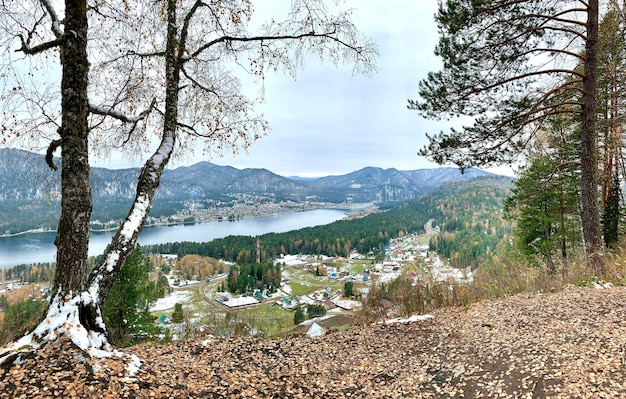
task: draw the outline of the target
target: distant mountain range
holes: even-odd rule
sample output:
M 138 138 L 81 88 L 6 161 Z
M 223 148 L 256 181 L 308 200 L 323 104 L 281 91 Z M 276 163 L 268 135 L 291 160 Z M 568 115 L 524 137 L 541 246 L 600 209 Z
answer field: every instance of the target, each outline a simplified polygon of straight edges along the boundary
M 331 202 L 345 202 L 349 197 L 355 202 L 386 201 L 401 201 L 413 199 L 445 183 L 468 180 L 477 177 L 495 175 L 478 169 L 469 169 L 462 175 L 458 169 L 449 167 L 403 171 L 393 168 L 387 169 L 368 167 L 343 175 L 308 179 L 283 177 L 265 169 L 238 169 L 228 166 L 220 166 L 205 161 L 189 166 L 165 170 L 156 195 L 156 199 L 172 199 L 176 200 L 218 198 L 222 196 L 237 193 L 269 195 L 279 198 L 303 199 L 307 197 L 315 197 L 320 200 Z M 15 149 L 0 149 L 0 201 L 57 199 L 60 192 L 60 171 L 54 172 L 47 167 L 43 155 Z M 91 184 L 95 200 L 128 199 L 134 198 L 139 168 L 119 169 L 97 168 L 93 167 Z
M 445 183 L 467 180 L 482 176 L 495 176 L 491 173 L 475 169 L 469 169 L 462 175 L 458 169 L 449 167 L 403 171 L 392 168 L 388 169 L 369 167 L 340 176 L 330 176 L 314 179 L 290 178 L 281 176 L 264 169 L 238 169 L 228 166 L 220 166 L 205 161 L 189 166 L 165 170 L 155 196 L 155 205 L 185 201 L 211 199 L 217 200 L 236 194 L 249 194 L 267 196 L 280 200 L 303 201 L 307 199 L 336 203 L 349 202 L 378 202 L 411 200 Z M 28 210 L 31 217 L 36 217 L 38 208 L 43 212 L 47 206 L 53 215 L 60 199 L 60 170 L 55 172 L 48 168 L 43 155 L 15 149 L 0 149 L 0 219 L 7 215 L 5 219 L 15 217 L 16 209 Z M 139 168 L 119 169 L 93 168 L 91 184 L 94 201 L 94 210 L 103 212 L 102 218 L 124 217 L 130 203 L 134 198 Z M 118 204 L 125 209 L 121 215 L 114 215 L 119 211 L 111 209 L 111 204 Z M 0 222 L 0 232 L 4 231 Z M 55 161 L 60 165 L 60 158 Z

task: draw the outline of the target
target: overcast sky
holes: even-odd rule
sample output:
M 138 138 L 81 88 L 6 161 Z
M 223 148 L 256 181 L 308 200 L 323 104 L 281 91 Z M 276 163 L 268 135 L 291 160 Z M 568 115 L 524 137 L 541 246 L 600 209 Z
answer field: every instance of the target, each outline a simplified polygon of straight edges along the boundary
M 264 168 L 284 176 L 320 176 L 344 174 L 369 166 L 407 170 L 438 167 L 416 154 L 425 143 L 425 132 L 435 133 L 446 127 L 446 123 L 424 120 L 414 111 L 407 110 L 407 99 L 417 97 L 417 83 L 430 71 L 439 69 L 440 61 L 432 54 L 438 38 L 434 17 L 438 0 L 348 0 L 348 6 L 354 9 L 353 19 L 363 33 L 374 38 L 379 46 L 378 71 L 372 77 L 352 76 L 350 66 L 336 68 L 330 63 L 320 64 L 319 60 L 311 60 L 295 81 L 282 73 L 267 76 L 265 86 L 265 102 L 259 108 L 271 126 L 269 134 L 253 144 L 247 154 L 243 152 L 235 157 L 226 155 L 222 158 L 204 159 L 220 165 L 229 165 L 238 168 Z M 198 158 L 174 161 L 173 167 L 191 164 L 203 159 Z M 98 163 L 106 167 L 120 167 L 114 159 Z

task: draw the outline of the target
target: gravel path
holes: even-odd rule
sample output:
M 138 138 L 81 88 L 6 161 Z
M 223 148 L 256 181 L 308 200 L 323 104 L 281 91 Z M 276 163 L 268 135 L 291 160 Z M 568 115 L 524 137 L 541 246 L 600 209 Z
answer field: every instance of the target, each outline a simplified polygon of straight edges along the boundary
M 165 345 L 141 345 L 125 349 L 145 360 L 139 372 L 129 379 L 122 360 L 87 361 L 81 352 L 65 343 L 52 344 L 22 365 L 0 371 L 0 398 L 72 397 L 187 398 L 531 398 L 626 398 L 626 289 L 620 287 L 603 289 L 568 287 L 562 291 L 550 295 L 523 294 L 500 300 L 476 304 L 468 309 L 446 309 L 435 312 L 433 318 L 413 323 L 356 327 L 347 332 L 335 332 L 318 339 L 301 337 L 278 340 L 260 340 L 232 336 L 212 338 L 206 342 L 188 342 Z

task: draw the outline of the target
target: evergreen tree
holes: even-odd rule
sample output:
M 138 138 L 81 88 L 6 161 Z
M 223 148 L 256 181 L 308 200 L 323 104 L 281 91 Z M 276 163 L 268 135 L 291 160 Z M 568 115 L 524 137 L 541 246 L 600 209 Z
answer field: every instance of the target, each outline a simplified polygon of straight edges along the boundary
M 0 312 L 3 312 L 7 310 L 9 306 L 8 303 L 6 296 L 2 295 L 0 295 Z
M 299 306 L 295 309 L 294 314 L 294 325 L 298 325 L 304 321 L 305 319 L 305 317 L 302 308 Z
M 323 316 L 327 313 L 327 310 L 325 306 L 316 304 L 307 304 L 307 314 L 308 318 L 312 318 L 316 317 Z
M 529 165 L 521 170 L 512 195 L 507 202 L 507 210 L 517 216 L 517 232 L 523 254 L 539 255 L 551 265 L 550 258 L 559 252 L 562 258 L 567 258 L 568 248 L 580 248 L 581 215 L 577 205 L 580 191 L 580 178 L 574 166 L 579 158 L 579 121 L 577 117 L 560 116 L 548 118 L 547 130 L 538 131 L 539 139 L 532 145 L 528 155 Z M 626 52 L 621 44 L 625 43 L 623 13 L 615 0 L 611 2 L 600 24 L 598 47 L 599 56 L 598 63 L 598 167 L 600 171 L 600 198 L 602 202 L 602 218 L 601 223 L 605 246 L 617 240 L 621 194 L 616 194 L 612 189 L 619 191 L 619 171 L 623 164 L 621 132 L 624 118 L 622 100 L 625 88 L 623 71 L 626 66 Z
M 606 205 L 602 216 L 602 223 L 605 245 L 608 246 L 617 242 L 620 216 L 620 210 L 621 190 L 617 173 L 614 174 L 612 188 L 606 201 Z
M 153 323 L 154 319 L 149 312 L 149 305 L 156 300 L 163 291 L 159 292 L 154 283 L 149 281 L 149 274 L 150 266 L 147 258 L 138 245 L 125 263 L 111 289 L 111 295 L 108 296 L 103 308 L 103 317 L 108 329 L 108 335 L 112 342 L 120 346 L 125 346 L 139 341 L 150 336 L 154 332 Z
M 354 283 L 351 281 L 346 281 L 344 284 L 344 295 L 347 297 L 351 297 L 354 295 L 353 290 Z
M 569 124 L 561 118 L 553 120 L 549 131 L 542 132 L 540 139 L 536 141 L 529 152 L 528 165 L 519 171 L 519 177 L 515 182 L 510 196 L 505 202 L 505 210 L 509 216 L 517 221 L 515 233 L 519 239 L 522 254 L 532 257 L 538 256 L 553 269 L 555 256 L 566 259 L 571 248 L 580 249 L 582 244 L 579 232 L 581 230 L 579 205 L 579 195 L 580 175 L 575 164 L 577 149 L 577 131 L 570 131 Z
M 268 260 L 268 262 L 234 265 L 230 269 L 228 279 L 228 287 L 230 292 L 242 294 L 252 292 L 256 289 L 268 289 L 273 292 L 279 287 L 281 278 L 281 267 Z
M 436 19 L 441 36 L 435 53 L 443 59 L 443 69 L 428 75 L 419 85 L 420 101 L 409 101 L 409 107 L 430 118 L 450 118 L 469 115 L 474 121 L 472 125 L 429 137 L 430 143 L 419 152 L 439 163 L 453 162 L 463 168 L 476 165 L 486 165 L 513 162 L 554 115 L 579 115 L 580 135 L 578 161 L 581 172 L 580 185 L 583 235 L 587 254 L 591 256 L 597 272 L 602 272 L 603 265 L 598 254 L 602 246 L 598 205 L 598 184 L 596 134 L 596 94 L 597 78 L 599 1 L 595 0 L 584 2 L 553 0 L 495 0 L 487 1 L 465 0 L 440 1 Z
M 608 199 L 611 194 L 613 181 L 616 173 L 620 174 L 620 165 L 623 169 L 624 162 L 622 138 L 626 116 L 625 112 L 626 84 L 626 32 L 625 9 L 615 0 L 610 0 L 606 12 L 599 26 L 598 56 L 598 141 L 601 196 L 603 213 L 607 213 Z
M 172 322 L 177 323 L 181 323 L 184 319 L 184 312 L 183 307 L 181 303 L 176 303 L 171 318 Z

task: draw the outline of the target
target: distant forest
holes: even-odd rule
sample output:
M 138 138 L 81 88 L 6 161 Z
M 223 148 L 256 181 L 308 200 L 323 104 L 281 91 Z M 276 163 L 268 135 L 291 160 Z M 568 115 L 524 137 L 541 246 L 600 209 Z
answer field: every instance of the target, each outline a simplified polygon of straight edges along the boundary
M 391 239 L 411 233 L 423 233 L 425 224 L 432 219 L 434 226 L 440 226 L 440 233 L 431 239 L 430 247 L 451 260 L 455 267 L 476 266 L 479 258 L 490 252 L 511 228 L 510 223 L 503 218 L 503 202 L 510 193 L 510 178 L 476 178 L 467 182 L 447 184 L 413 201 L 396 205 L 384 211 L 353 220 L 342 220 L 326 225 L 306 228 L 283 233 L 269 233 L 257 237 L 245 236 L 230 236 L 203 243 L 187 242 L 176 242 L 145 246 L 144 250 L 149 253 L 177 254 L 180 259 L 189 253 L 240 263 L 250 263 L 256 260 L 258 238 L 260 245 L 260 257 L 263 262 L 277 258 L 281 254 L 297 254 L 339 256 L 348 256 L 353 249 L 362 254 L 372 254 L 382 259 L 385 247 Z
M 297 254 L 339 256 L 347 256 L 353 249 L 362 254 L 370 254 L 381 260 L 384 256 L 384 249 L 391 239 L 414 233 L 423 233 L 425 224 L 432 219 L 432 225 L 440 227 L 440 232 L 430 239 L 430 249 L 449 259 L 454 267 L 476 267 L 481 258 L 492 252 L 505 235 L 512 230 L 512 221 L 504 219 L 503 202 L 510 193 L 510 178 L 501 177 L 475 178 L 466 182 L 447 184 L 411 202 L 382 204 L 382 211 L 357 219 L 337 221 L 327 225 L 305 228 L 283 233 L 269 233 L 258 237 L 244 236 L 230 236 L 203 243 L 179 242 L 151 245 L 142 247 L 145 253 L 177 254 L 180 260 L 186 255 L 199 255 L 244 264 L 256 263 L 257 237 L 260 242 L 260 256 L 262 262 L 270 262 L 281 254 Z M 51 281 L 53 273 L 53 265 L 49 264 L 21 265 L 1 270 L 2 278 L 6 280 L 17 279 L 30 282 Z

